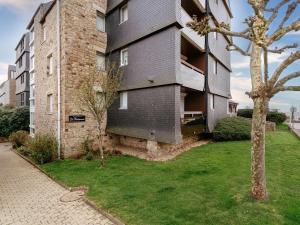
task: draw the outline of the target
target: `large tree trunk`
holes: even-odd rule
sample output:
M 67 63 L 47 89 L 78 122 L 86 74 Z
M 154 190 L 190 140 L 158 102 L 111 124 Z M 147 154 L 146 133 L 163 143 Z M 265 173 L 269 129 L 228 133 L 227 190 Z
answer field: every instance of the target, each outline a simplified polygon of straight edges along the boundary
M 266 104 L 267 106 L 267 101 L 263 98 L 254 98 L 254 108 L 252 124 L 252 150 L 251 154 L 252 158 L 251 168 L 252 176 L 251 175 L 252 183 L 252 188 L 251 192 L 253 197 L 258 200 L 266 200 L 268 196 L 267 195 L 266 181 L 265 170 L 265 133 L 267 109 Z
M 265 85 L 262 79 L 262 68 L 261 70 L 262 63 L 261 58 L 262 52 L 262 48 L 253 43 L 252 47 L 250 67 L 252 80 L 252 97 L 254 104 L 253 116 L 252 123 L 252 150 L 251 154 L 252 158 L 251 169 L 252 174 L 251 178 L 252 182 L 252 195 L 255 199 L 259 200 L 263 200 L 267 199 L 266 181 L 265 172 L 265 134 L 266 118 L 268 102 L 270 102 L 266 98 L 266 94 Z

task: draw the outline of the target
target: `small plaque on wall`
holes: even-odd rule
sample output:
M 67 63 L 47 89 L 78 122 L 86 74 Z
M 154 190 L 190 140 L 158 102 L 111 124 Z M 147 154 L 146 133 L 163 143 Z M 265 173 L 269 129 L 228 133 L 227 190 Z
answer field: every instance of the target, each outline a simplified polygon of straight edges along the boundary
M 78 122 L 85 122 L 86 121 L 86 117 L 83 115 L 70 115 L 69 118 L 69 122 L 73 123 Z

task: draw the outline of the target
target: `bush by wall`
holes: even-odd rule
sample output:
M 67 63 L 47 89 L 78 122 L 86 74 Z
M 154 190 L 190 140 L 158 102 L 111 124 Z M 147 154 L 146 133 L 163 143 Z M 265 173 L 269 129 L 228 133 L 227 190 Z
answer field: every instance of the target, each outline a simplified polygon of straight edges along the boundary
M 26 143 L 29 139 L 29 133 L 26 131 L 18 131 L 13 133 L 9 136 L 9 140 L 12 144 L 14 149 L 15 148 L 18 148 L 25 145 Z
M 14 132 L 16 132 L 20 130 L 29 131 L 30 116 L 29 109 L 28 107 L 11 108 L 9 107 L 0 107 L 0 137 L 7 137 Z
M 281 124 L 286 121 L 287 117 L 284 113 L 274 112 L 269 112 L 267 115 L 267 121 L 274 122 L 278 125 L 279 124 Z M 254 109 L 240 109 L 237 114 L 238 114 L 239 117 L 250 118 L 252 118 L 253 110 Z
M 31 157 L 39 164 L 44 164 L 53 161 L 57 158 L 57 149 L 58 145 L 55 137 L 50 135 L 36 135 L 35 138 L 31 139 L 27 142 L 27 146 L 29 150 L 31 153 Z
M 232 118 L 226 118 L 219 121 L 216 126 L 214 131 L 213 132 L 213 139 L 216 141 L 231 141 L 246 140 L 250 140 L 251 138 L 251 121 L 248 119 L 240 117 L 234 117 Z

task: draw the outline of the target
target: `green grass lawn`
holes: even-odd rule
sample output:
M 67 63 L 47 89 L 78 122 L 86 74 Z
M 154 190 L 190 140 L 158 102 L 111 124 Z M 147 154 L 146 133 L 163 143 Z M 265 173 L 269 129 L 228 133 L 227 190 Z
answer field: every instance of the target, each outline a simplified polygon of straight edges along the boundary
M 112 157 L 108 160 L 106 168 L 100 169 L 97 161 L 83 161 L 68 160 L 44 165 L 43 169 L 58 180 L 62 181 L 72 187 L 84 185 L 89 187 L 88 197 L 99 206 L 117 217 L 127 224 L 148 225 L 158 224 L 169 225 L 209 224 L 218 225 L 222 224 L 235 225 L 254 224 L 252 225 L 300 224 L 300 141 L 285 128 L 281 127 L 278 132 L 267 134 L 267 140 L 266 161 L 268 189 L 270 196 L 270 200 L 266 202 L 256 202 L 250 198 L 250 141 L 237 142 L 215 143 L 197 148 L 185 153 L 173 160 L 165 163 L 149 162 L 131 157 L 121 156 Z

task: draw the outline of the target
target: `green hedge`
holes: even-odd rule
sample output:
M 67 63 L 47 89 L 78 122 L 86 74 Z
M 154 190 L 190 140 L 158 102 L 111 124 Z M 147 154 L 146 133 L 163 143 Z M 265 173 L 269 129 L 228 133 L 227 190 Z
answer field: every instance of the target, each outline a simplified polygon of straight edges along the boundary
M 216 126 L 214 131 L 213 132 L 213 139 L 216 141 L 233 141 L 246 140 L 250 140 L 251 138 L 251 120 L 245 118 L 239 117 L 235 117 L 233 118 L 226 118 L 219 121 Z
M 7 137 L 14 132 L 15 132 L 20 130 L 29 131 L 30 115 L 29 111 L 29 107 L 10 108 L 8 107 L 0 107 L 0 137 Z
M 273 112 L 269 112 L 267 115 L 267 121 L 274 122 L 278 125 L 284 123 L 286 121 L 287 117 L 284 113 Z M 239 117 L 250 118 L 252 118 L 253 110 L 254 109 L 240 109 L 237 114 L 238 114 Z

